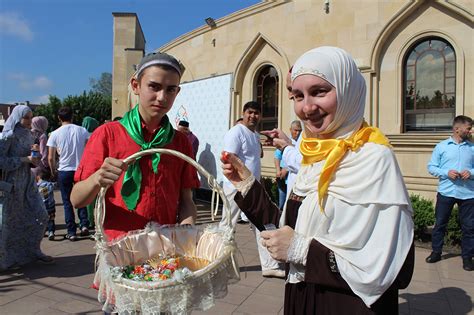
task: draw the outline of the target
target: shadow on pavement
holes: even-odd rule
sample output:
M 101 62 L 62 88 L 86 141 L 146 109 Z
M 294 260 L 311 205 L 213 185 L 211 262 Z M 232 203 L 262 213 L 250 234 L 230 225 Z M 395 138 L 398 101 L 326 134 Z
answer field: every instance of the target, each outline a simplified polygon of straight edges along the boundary
M 62 257 L 54 257 L 54 263 L 47 264 L 36 262 L 25 265 L 18 269 L 1 271 L 0 276 L 7 276 L 6 278 L 2 277 L 0 279 L 0 283 L 4 284 L 13 281 L 21 279 L 26 279 L 33 280 L 47 277 L 64 278 L 68 278 L 77 277 L 93 273 L 94 267 L 95 254 L 91 254 L 87 255 L 83 255 Z M 3 284 L 0 289 L 4 290 Z
M 261 266 L 259 265 L 255 265 L 251 266 L 243 266 L 239 268 L 240 270 L 240 272 L 244 272 L 257 271 L 261 271 Z
M 455 287 L 440 288 L 437 292 L 429 293 L 417 294 L 405 293 L 399 294 L 399 297 L 404 299 L 408 302 L 406 302 L 399 304 L 399 309 L 407 308 L 405 304 L 408 304 L 410 310 L 413 310 L 417 308 L 416 305 L 420 305 L 420 311 L 427 308 L 423 305 L 425 305 L 431 301 L 444 301 L 448 300 L 451 310 L 452 314 L 468 314 L 472 311 L 473 307 L 472 299 L 463 289 Z

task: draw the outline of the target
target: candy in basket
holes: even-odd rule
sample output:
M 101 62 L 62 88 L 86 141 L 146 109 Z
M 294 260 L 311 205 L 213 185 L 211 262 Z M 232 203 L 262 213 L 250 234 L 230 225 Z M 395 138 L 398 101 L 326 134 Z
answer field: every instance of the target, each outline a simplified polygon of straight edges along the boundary
M 160 225 L 156 223 L 149 223 L 144 229 L 131 231 L 121 238 L 111 241 L 107 241 L 103 232 L 103 222 L 105 215 L 105 195 L 106 189 L 102 188 L 97 199 L 95 212 L 97 225 L 97 268 L 94 284 L 99 290 L 99 300 L 104 306 L 102 310 L 121 314 L 157 314 L 161 313 L 182 314 L 189 313 L 193 310 L 207 310 L 215 304 L 215 299 L 225 297 L 228 284 L 239 280 L 238 266 L 235 258 L 236 248 L 234 240 L 234 231 L 228 215 L 228 221 L 220 227 L 216 224 L 201 226 Z M 126 159 L 127 163 L 147 154 L 158 153 L 172 154 L 189 162 L 203 175 L 207 177 L 210 187 L 218 192 L 224 203 L 224 209 L 229 209 L 224 193 L 215 180 L 208 172 L 193 160 L 179 152 L 167 149 L 149 149 L 135 154 Z

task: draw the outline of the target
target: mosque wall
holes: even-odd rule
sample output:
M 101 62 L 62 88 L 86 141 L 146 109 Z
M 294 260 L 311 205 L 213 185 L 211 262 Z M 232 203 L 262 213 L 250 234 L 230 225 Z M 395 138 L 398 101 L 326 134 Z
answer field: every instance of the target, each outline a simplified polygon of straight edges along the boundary
M 216 20 L 216 28 L 205 25 L 179 37 L 156 50 L 167 52 L 180 59 L 187 68 L 181 81 L 188 82 L 232 73 L 230 123 L 239 117 L 244 103 L 255 98 L 255 77 L 261 66 L 272 65 L 279 75 L 278 102 L 279 111 L 278 126 L 286 132 L 295 116 L 285 88 L 285 77 L 290 67 L 302 53 L 317 46 L 330 45 L 341 47 L 352 54 L 367 83 L 366 120 L 386 133 L 392 142 L 409 190 L 431 198 L 435 195 L 437 181 L 426 172 L 426 165 L 435 144 L 448 136 L 450 132 L 412 133 L 403 131 L 403 67 L 406 53 L 418 40 L 432 36 L 440 37 L 452 45 L 456 54 L 456 93 L 455 114 L 474 116 L 473 93 L 474 74 L 473 13 L 474 2 L 468 0 L 456 1 L 403 0 L 387 1 L 355 0 L 329 0 L 329 11 L 325 12 L 324 1 L 301 0 L 285 1 L 265 1 Z M 114 43 L 114 87 L 117 91 L 118 105 L 114 104 L 114 113 L 125 112 L 127 107 L 123 105 L 125 91 L 115 85 L 115 69 L 122 69 L 119 75 L 124 75 L 123 67 L 128 67 L 118 45 Z M 274 176 L 272 147 L 264 147 L 265 156 L 262 162 L 262 175 Z M 128 77 L 116 81 L 123 83 Z M 134 34 L 125 34 L 131 38 Z

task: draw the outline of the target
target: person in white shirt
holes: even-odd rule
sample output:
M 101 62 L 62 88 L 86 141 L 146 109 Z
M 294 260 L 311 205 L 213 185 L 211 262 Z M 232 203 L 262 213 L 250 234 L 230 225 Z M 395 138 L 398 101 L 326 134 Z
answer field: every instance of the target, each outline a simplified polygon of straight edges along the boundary
M 242 122 L 235 125 L 227 132 L 224 138 L 224 151 L 232 153 L 236 155 L 240 158 L 256 179 L 259 182 L 261 174 L 261 155 L 262 151 L 259 134 L 255 131 L 260 121 L 260 105 L 254 101 L 250 101 L 245 104 L 243 108 L 243 118 Z M 260 232 L 254 226 L 252 231 L 255 231 L 262 270 L 262 275 L 272 277 L 284 277 L 284 270 L 280 269 L 280 264 L 270 256 L 267 250 L 261 245 L 260 238 Z M 236 193 L 236 189 L 230 181 L 225 178 L 224 183 L 224 191 L 230 204 L 231 222 L 234 227 L 237 222 L 241 211 L 235 202 L 234 197 Z M 227 212 L 224 208 L 222 222 L 226 222 Z
M 73 186 L 74 174 L 78 166 L 84 150 L 89 134 L 85 128 L 76 125 L 72 123 L 72 109 L 68 107 L 61 107 L 58 112 L 58 117 L 61 123 L 61 127 L 52 132 L 47 144 L 48 148 L 48 160 L 53 178 L 56 174 L 56 153 L 59 153 L 59 164 L 57 167 L 58 182 L 63 202 L 67 229 L 66 239 L 73 241 L 77 240 L 75 218 L 74 209 L 70 201 L 70 196 Z M 78 215 L 80 222 L 80 226 L 81 236 L 86 236 L 90 234 L 88 229 L 89 223 L 86 207 L 78 209 Z

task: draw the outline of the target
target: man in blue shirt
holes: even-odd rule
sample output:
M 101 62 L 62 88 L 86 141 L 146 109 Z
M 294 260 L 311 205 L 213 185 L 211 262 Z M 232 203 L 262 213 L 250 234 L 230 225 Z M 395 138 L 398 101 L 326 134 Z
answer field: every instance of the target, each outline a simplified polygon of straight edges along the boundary
M 472 127 L 472 118 L 460 115 L 456 117 L 453 122 L 453 133 L 450 138 L 437 144 L 433 152 L 432 157 L 428 165 L 428 170 L 430 174 L 439 178 L 439 184 L 435 212 L 436 221 L 432 234 L 432 252 L 426 259 L 426 263 L 434 263 L 441 260 L 441 256 L 444 236 L 450 215 L 454 204 L 457 204 L 459 208 L 459 216 L 462 233 L 461 247 L 462 249 L 463 269 L 467 271 L 474 271 L 474 266 L 472 260 L 474 253 L 474 144 L 469 141 Z

